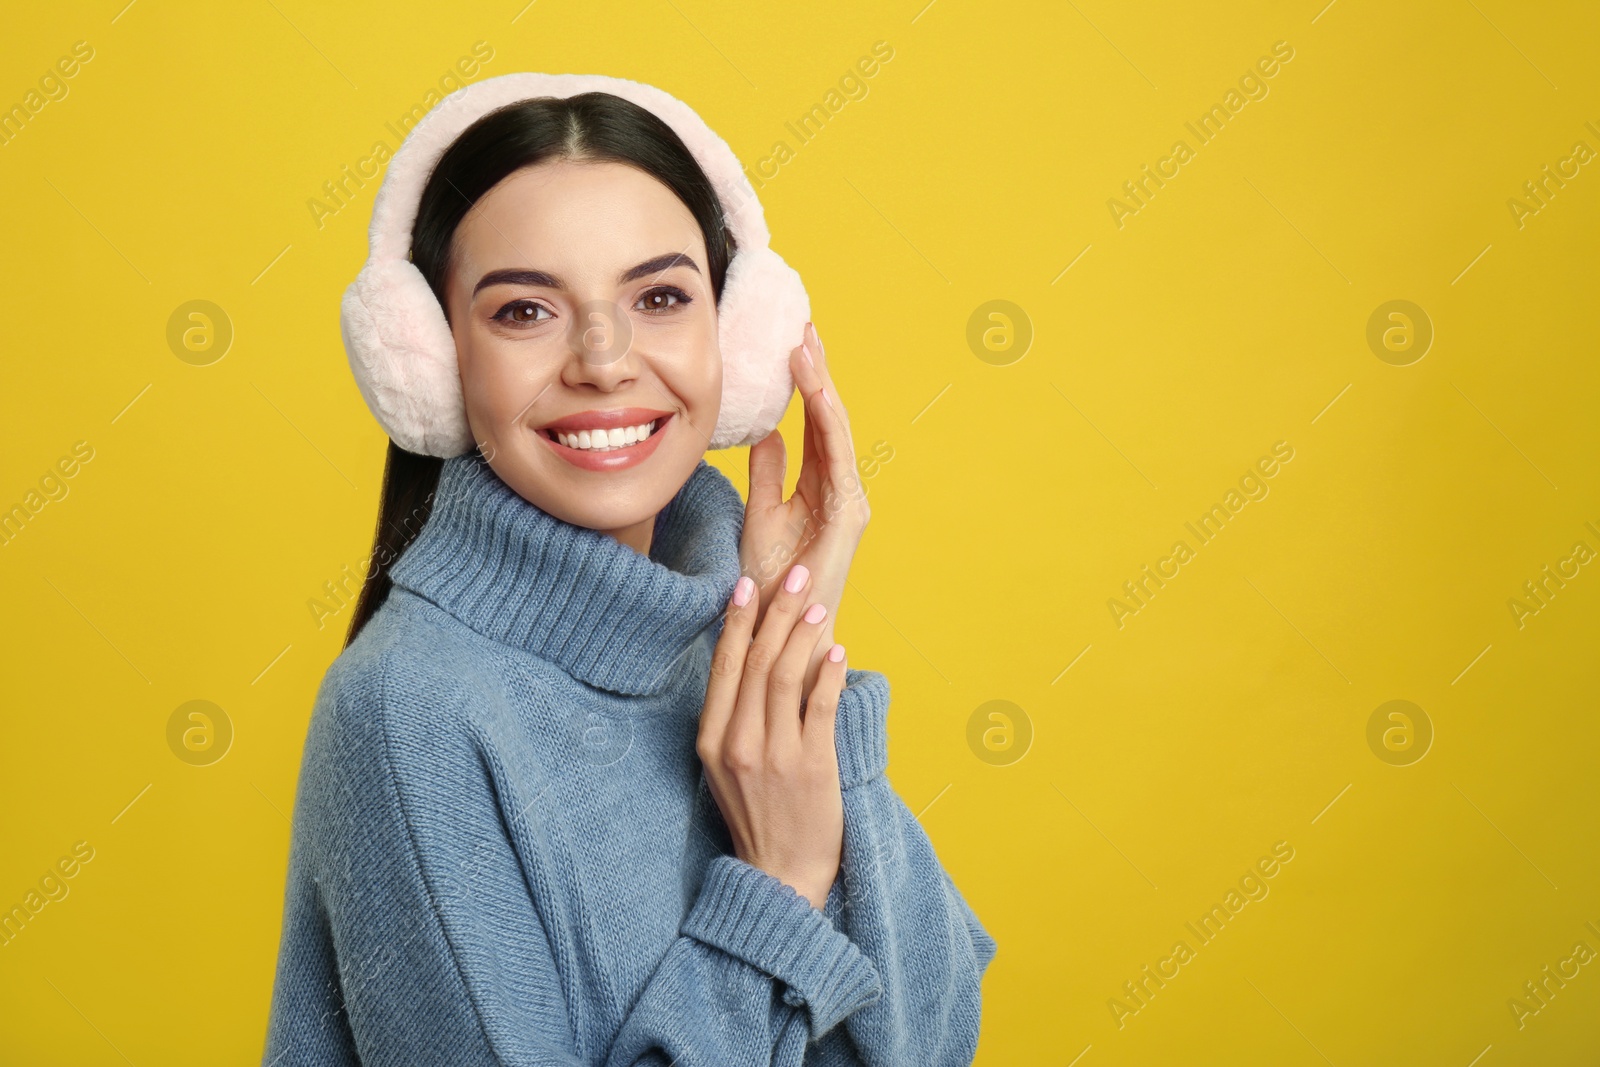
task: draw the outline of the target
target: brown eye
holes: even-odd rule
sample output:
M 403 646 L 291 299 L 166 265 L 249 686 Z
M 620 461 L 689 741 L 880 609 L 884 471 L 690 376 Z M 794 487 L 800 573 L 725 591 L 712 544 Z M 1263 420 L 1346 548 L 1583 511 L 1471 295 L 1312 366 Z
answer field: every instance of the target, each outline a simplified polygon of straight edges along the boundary
M 677 306 L 686 306 L 693 301 L 683 290 L 670 286 L 661 286 L 647 291 L 640 299 L 638 309 L 650 313 L 659 314 L 670 311 Z
M 531 326 L 552 316 L 547 309 L 535 302 L 527 300 L 517 300 L 506 305 L 493 316 L 494 320 L 505 322 L 517 326 Z

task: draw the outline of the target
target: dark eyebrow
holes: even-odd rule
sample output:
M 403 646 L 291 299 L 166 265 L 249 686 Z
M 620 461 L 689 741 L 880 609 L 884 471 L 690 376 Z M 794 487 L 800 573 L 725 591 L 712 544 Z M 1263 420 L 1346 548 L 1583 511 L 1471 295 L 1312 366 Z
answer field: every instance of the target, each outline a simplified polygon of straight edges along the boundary
M 474 296 L 482 289 L 494 285 L 509 284 L 526 285 L 560 289 L 565 288 L 564 282 L 557 276 L 543 270 L 520 268 L 506 268 L 492 271 L 484 275 L 478 282 L 473 291 Z M 699 274 L 700 268 L 691 257 L 681 252 L 660 255 L 645 261 L 623 272 L 618 278 L 618 283 L 623 284 L 651 274 L 663 273 L 676 266 L 685 266 Z
M 676 266 L 686 266 L 699 274 L 699 269 L 694 260 L 686 254 L 680 252 L 660 255 L 641 263 L 621 274 L 618 279 L 620 285 L 653 273 L 662 273 Z
M 485 274 L 478 282 L 473 291 L 474 296 L 484 288 L 495 285 L 514 284 L 556 288 L 564 288 L 563 283 L 555 276 L 543 271 L 530 269 L 498 269 Z

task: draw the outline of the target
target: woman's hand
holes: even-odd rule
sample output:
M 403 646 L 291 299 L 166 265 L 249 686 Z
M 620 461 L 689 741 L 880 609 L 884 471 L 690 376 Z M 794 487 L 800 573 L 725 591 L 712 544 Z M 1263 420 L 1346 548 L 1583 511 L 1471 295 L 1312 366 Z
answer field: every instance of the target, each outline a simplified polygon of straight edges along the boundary
M 821 911 L 837 874 L 843 844 L 843 805 L 835 743 L 835 719 L 845 674 L 843 646 L 824 646 L 824 664 L 801 713 L 804 671 L 821 638 L 826 609 L 811 599 L 812 586 L 806 567 L 795 566 L 776 593 L 752 642 L 758 607 L 751 578 L 740 577 L 714 654 L 695 747 L 739 858 L 787 883 Z
M 805 565 L 812 574 L 813 598 L 829 612 L 805 675 L 807 688 L 814 684 L 824 653 L 834 644 L 833 624 L 842 599 L 847 572 L 871 514 L 859 475 L 846 411 L 833 384 L 821 343 L 813 324 L 807 323 L 803 343 L 791 352 L 791 371 L 805 406 L 803 461 L 794 493 L 786 502 L 782 497 L 786 468 L 786 449 L 782 434 L 775 430 L 750 449 L 750 486 L 740 550 L 742 571 L 755 579 L 758 589 L 758 623 L 777 593 L 779 579 L 795 561 Z

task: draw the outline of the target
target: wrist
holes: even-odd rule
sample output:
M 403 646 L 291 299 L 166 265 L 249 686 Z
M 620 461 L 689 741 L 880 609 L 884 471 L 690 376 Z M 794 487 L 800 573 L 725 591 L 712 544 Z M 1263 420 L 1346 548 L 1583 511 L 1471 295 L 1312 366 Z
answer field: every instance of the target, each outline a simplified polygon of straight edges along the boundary
M 819 911 L 823 910 L 837 874 L 837 871 L 825 877 L 820 874 L 796 875 L 771 872 L 778 878 Z
M 825 877 L 822 873 L 804 873 L 783 869 L 783 865 L 765 862 L 760 857 L 742 854 L 736 847 L 735 854 L 738 859 L 782 882 L 819 911 L 823 909 L 837 875 L 837 868 Z
M 813 908 L 819 911 L 824 911 L 832 884 L 831 879 L 826 885 L 820 887 L 814 884 L 806 888 L 795 887 L 800 896 L 809 902 Z

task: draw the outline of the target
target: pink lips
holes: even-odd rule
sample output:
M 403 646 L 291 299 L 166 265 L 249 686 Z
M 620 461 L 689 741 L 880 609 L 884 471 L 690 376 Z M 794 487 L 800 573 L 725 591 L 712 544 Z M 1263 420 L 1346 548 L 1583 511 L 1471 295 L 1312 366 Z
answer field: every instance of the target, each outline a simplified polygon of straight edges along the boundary
M 564 417 L 539 428 L 538 436 L 563 459 L 580 469 L 603 472 L 610 472 L 629 468 L 641 463 L 653 453 L 671 421 L 672 412 L 636 407 L 587 411 Z M 656 421 L 656 428 L 648 437 L 631 445 L 602 451 L 574 448 L 560 443 L 553 435 L 641 425 Z
M 583 430 L 609 429 L 643 424 L 672 415 L 670 411 L 637 407 L 625 407 L 610 409 L 585 411 L 566 416 L 541 426 L 540 430 L 571 433 Z

